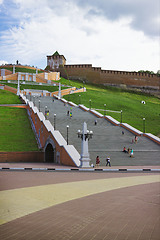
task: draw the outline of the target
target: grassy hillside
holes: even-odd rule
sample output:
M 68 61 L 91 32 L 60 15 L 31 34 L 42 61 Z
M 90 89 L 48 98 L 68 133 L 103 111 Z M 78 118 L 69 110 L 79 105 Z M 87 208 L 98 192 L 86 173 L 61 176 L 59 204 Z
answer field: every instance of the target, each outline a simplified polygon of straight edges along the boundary
M 104 104 L 106 104 L 106 109 L 114 111 L 123 111 L 122 117 L 122 121 L 131 125 L 143 132 L 143 118 L 145 118 L 146 128 L 146 132 L 149 132 L 155 135 L 160 136 L 160 101 L 158 98 L 148 95 L 133 92 L 115 88 L 109 87 L 103 87 L 95 85 L 89 84 L 84 85 L 87 89 L 87 92 L 82 93 L 78 94 L 71 94 L 63 97 L 66 99 L 74 102 L 77 104 L 81 103 L 88 107 L 90 106 L 89 100 L 91 99 L 92 108 L 97 109 L 103 109 L 98 111 L 104 114 Z M 59 88 L 51 86 L 43 86 L 25 85 L 21 84 L 21 89 L 28 88 L 44 89 L 50 91 L 55 91 Z M 83 82 L 67 80 L 63 78 L 59 81 L 63 84 L 78 87 L 83 87 Z M 120 121 L 121 119 L 121 113 L 115 113 L 107 111 L 105 115 L 109 115 Z M 7 84 L 11 86 L 17 87 L 17 85 Z M 146 102 L 146 104 L 141 103 L 142 100 Z
M 77 104 L 81 103 L 88 107 L 90 106 L 89 100 L 91 99 L 92 108 L 99 109 L 103 109 L 102 111 L 98 110 L 104 115 L 104 104 L 106 104 L 106 109 L 116 111 L 123 111 L 122 117 L 122 121 L 131 125 L 139 130 L 143 131 L 143 118 L 145 118 L 146 128 L 146 132 L 149 132 L 155 135 L 160 136 L 160 101 L 158 98 L 151 96 L 133 92 L 129 92 L 121 89 L 113 88 L 101 87 L 93 85 L 85 84 L 86 89 L 87 87 L 87 92 L 82 93 L 78 94 L 72 94 L 69 96 L 64 96 L 65 99 L 75 102 Z M 109 115 L 120 121 L 121 119 L 121 113 L 113 113 L 107 111 L 105 115 Z M 74 85 L 78 87 L 83 85 L 83 83 L 76 82 L 70 81 L 70 84 Z M 61 79 L 61 83 L 62 82 L 66 84 L 69 83 L 69 80 Z M 146 104 L 141 103 L 142 100 L 146 102 Z
M 25 68 L 25 66 L 23 67 L 17 67 L 15 68 L 15 72 L 21 72 L 32 73 L 36 73 L 36 69 L 31 69 L 33 68 L 29 69 L 31 68 Z M 9 70 L 13 72 L 13 67 L 10 67 L 5 66 L 1 67 L 1 68 Z M 38 73 L 42 73 L 43 71 L 38 70 Z
M 34 134 L 31 128 L 26 109 L 8 107 L 4 107 L 0 106 L 0 151 L 38 151 L 38 149 Z M 0 104 L 16 104 L 21 103 L 18 97 L 14 94 L 7 91 L 1 90 L 0 91 Z

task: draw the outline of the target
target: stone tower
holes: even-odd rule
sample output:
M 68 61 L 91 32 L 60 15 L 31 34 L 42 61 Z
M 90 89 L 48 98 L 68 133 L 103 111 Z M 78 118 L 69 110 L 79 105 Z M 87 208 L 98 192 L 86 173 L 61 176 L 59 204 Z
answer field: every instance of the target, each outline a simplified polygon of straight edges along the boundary
M 64 66 L 66 64 L 66 60 L 64 56 L 59 54 L 57 51 L 52 55 L 51 56 L 47 56 L 47 67 L 48 65 L 51 69 L 55 69 L 60 67 L 58 66 Z

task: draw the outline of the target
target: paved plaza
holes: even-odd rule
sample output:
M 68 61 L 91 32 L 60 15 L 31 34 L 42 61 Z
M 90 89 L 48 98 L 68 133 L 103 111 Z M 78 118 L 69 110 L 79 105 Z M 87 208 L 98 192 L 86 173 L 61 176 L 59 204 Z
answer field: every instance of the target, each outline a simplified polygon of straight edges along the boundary
M 74 145 L 78 152 L 81 153 L 81 140 L 77 137 L 77 133 L 78 129 L 82 130 L 83 125 L 84 121 L 87 123 L 88 129 L 93 131 L 93 138 L 89 142 L 89 150 L 91 161 L 95 166 L 95 160 L 97 155 L 100 155 L 101 166 L 105 166 L 107 156 L 110 156 L 111 160 L 111 164 L 114 166 L 132 166 L 155 165 L 160 165 L 160 146 L 152 141 L 144 137 L 139 137 L 137 145 L 131 141 L 135 138 L 134 134 L 119 126 L 115 126 L 109 122 L 105 119 L 97 117 L 91 113 L 83 111 L 78 107 L 72 107 L 69 104 L 65 104 L 59 100 L 55 100 L 53 101 L 51 97 L 35 97 L 35 104 L 39 109 L 39 100 L 41 101 L 40 105 L 40 109 L 44 114 L 46 105 L 50 113 L 48 119 L 54 127 L 54 114 L 56 114 L 56 118 L 55 122 L 56 130 L 59 130 L 63 137 L 67 140 L 67 125 L 69 125 L 69 144 Z M 134 158 L 130 158 L 128 154 L 122 152 L 124 145 L 127 149 L 129 148 L 133 148 L 134 154 Z M 72 108 L 72 119 L 67 115 L 67 111 L 71 111 L 71 107 Z M 97 124 L 95 127 L 95 120 L 97 120 Z M 124 131 L 124 135 L 122 135 L 122 131 Z
M 47 172 L 39 171 L 35 172 L 31 171 L 0 171 L 0 206 L 1 216 L 0 235 L 2 240 L 24 240 L 28 239 L 33 240 L 60 240 L 64 239 L 79 240 L 103 239 L 108 240 L 159 240 L 160 232 L 160 175 L 157 173 L 102 173 L 96 172 L 92 173 L 88 172 Z
M 53 163 L 0 163 L 0 235 L 2 240 L 94 240 L 160 240 L 160 192 L 159 155 L 160 151 L 159 146 L 148 139 L 144 137 L 140 137 L 137 144 L 132 144 L 131 141 L 134 135 L 124 129 L 125 135 L 121 134 L 123 128 L 114 126 L 104 119 L 97 118 L 92 114 L 83 111 L 77 107 L 72 107 L 73 116 L 71 120 L 66 114 L 70 107 L 57 100 L 53 102 L 51 98 L 41 97 L 41 110 L 43 113 L 46 105 L 50 111 L 49 119 L 54 126 L 54 115 L 56 112 L 56 129 L 58 129 L 66 140 L 66 125 L 69 125 L 69 144 L 73 144 L 80 153 L 81 143 L 77 136 L 77 130 L 82 128 L 83 122 L 86 121 L 88 125 L 88 129 L 94 132 L 93 138 L 89 143 L 89 149 L 92 162 L 95 163 L 95 157 L 99 154 L 101 161 L 101 166 L 94 168 L 94 172 L 81 170 L 75 167 L 69 170 L 68 166 L 57 165 Z M 129 155 L 122 152 L 124 146 L 133 148 L 135 157 L 131 160 Z M 112 167 L 108 167 L 104 166 L 106 154 L 111 156 Z M 97 126 L 93 125 L 96 118 L 98 122 Z M 35 101 L 38 107 L 38 96 Z M 105 172 L 99 170 L 106 169 L 110 170 Z M 52 169 L 60 169 L 57 171 Z

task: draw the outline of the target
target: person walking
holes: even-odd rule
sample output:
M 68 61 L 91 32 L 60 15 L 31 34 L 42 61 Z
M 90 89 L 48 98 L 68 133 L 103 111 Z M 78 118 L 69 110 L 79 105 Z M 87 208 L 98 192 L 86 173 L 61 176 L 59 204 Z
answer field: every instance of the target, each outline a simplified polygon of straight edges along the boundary
M 130 157 L 134 158 L 132 157 L 134 157 L 133 154 L 133 149 L 131 149 L 130 153 Z
M 99 156 L 97 156 L 96 159 L 96 166 L 99 166 L 100 162 Z
M 110 157 L 108 156 L 106 160 L 106 166 L 110 165 L 109 166 L 111 167 Z

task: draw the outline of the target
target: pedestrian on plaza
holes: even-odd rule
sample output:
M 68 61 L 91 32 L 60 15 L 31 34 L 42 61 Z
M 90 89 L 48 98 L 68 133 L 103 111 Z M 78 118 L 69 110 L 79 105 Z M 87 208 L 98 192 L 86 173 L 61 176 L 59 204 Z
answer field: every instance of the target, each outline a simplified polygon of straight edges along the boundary
M 135 143 L 137 143 L 138 139 L 137 135 L 136 137 L 135 135 Z
M 97 125 L 97 120 L 95 120 L 95 125 Z
M 130 156 L 131 158 L 135 157 L 133 155 L 133 149 L 131 149 Z
M 97 156 L 96 159 L 96 166 L 99 166 L 100 162 L 99 156 Z
M 72 112 L 70 112 L 70 118 L 72 118 Z
M 123 148 L 123 152 L 127 153 L 127 151 L 125 147 Z
M 111 167 L 110 157 L 108 156 L 106 160 L 106 166 L 110 165 L 109 166 Z
M 67 116 L 69 116 L 69 109 L 67 112 Z

